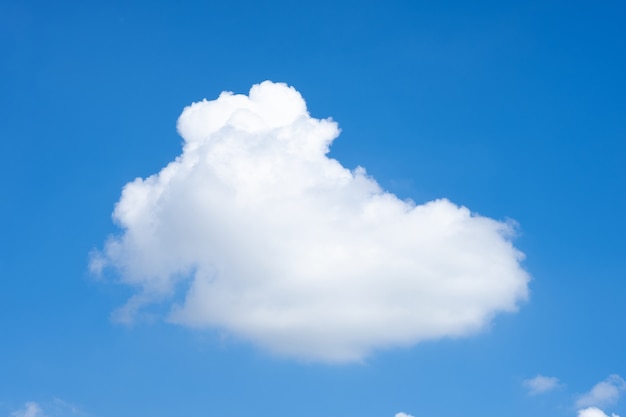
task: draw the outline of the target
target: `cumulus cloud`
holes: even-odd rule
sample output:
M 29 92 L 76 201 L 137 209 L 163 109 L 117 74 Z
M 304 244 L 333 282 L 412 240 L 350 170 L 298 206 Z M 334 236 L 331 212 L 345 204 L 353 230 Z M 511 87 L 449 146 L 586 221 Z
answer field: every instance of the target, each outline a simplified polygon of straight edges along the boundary
M 577 417 L 610 417 L 603 411 L 595 407 L 590 407 L 578 411 Z M 617 414 L 613 413 L 612 412 L 611 417 L 619 417 Z
M 576 406 L 580 408 L 598 406 L 603 406 L 613 404 L 618 401 L 620 394 L 626 390 L 626 382 L 618 375 L 610 375 L 607 379 L 598 383 L 588 392 L 579 397 L 576 402 Z
M 418 205 L 386 192 L 361 166 L 351 171 L 327 155 L 332 142 L 340 133 L 335 121 L 310 117 L 302 96 L 293 87 L 267 81 L 252 87 L 248 96 L 224 92 L 215 100 L 197 102 L 186 108 L 178 120 L 178 131 L 184 139 L 182 154 L 156 174 L 127 183 L 112 215 L 122 231 L 92 257 L 91 266 L 94 271 L 112 267 L 118 271 L 121 282 L 136 287 L 137 293 L 117 315 L 129 321 L 148 303 L 159 301 L 172 304 L 169 320 L 186 326 L 217 329 L 235 337 L 252 342 L 275 353 L 309 360 L 356 361 L 377 349 L 411 345 L 427 339 L 466 335 L 482 329 L 496 313 L 516 311 L 519 301 L 526 299 L 529 276 L 520 265 L 523 255 L 511 244 L 515 225 L 480 216 L 443 198 Z
M 411 415 L 407 414 L 403 412 L 402 412 L 395 414 L 395 417 L 414 417 Z
M 523 385 L 528 389 L 530 395 L 535 395 L 547 392 L 553 390 L 559 386 L 559 382 L 558 378 L 554 377 L 548 377 L 541 375 L 537 375 L 536 377 L 523 381 Z
M 35 402 L 27 402 L 22 409 L 16 411 L 11 414 L 11 416 L 16 417 L 46 417 L 46 416 L 40 406 Z

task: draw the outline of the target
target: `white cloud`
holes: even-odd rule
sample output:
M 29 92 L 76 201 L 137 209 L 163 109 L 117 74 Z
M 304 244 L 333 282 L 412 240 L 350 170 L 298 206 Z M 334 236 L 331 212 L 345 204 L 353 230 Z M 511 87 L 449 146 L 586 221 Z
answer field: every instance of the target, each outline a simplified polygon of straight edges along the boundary
M 16 411 L 11 414 L 11 416 L 16 417 L 46 417 L 46 416 L 40 406 L 35 402 L 27 402 L 22 409 Z
M 402 412 L 395 414 L 395 417 L 414 417 L 411 415 L 407 414 L 403 412 Z
M 602 410 L 595 407 L 590 407 L 578 411 L 577 417 L 582 417 L 610 417 L 602 411 Z M 611 417 L 619 417 L 617 414 L 613 413 L 612 412 Z
M 553 390 L 559 386 L 559 382 L 558 378 L 554 377 L 548 377 L 541 375 L 537 375 L 536 377 L 523 381 L 523 385 L 528 389 L 530 395 L 535 395 L 547 392 Z
M 54 398 L 52 403 L 47 408 L 47 412 L 55 416 L 57 415 L 66 416 L 72 415 L 75 416 L 81 416 L 85 417 L 90 416 L 81 409 L 82 408 L 74 404 L 59 398 Z
M 614 403 L 618 400 L 621 393 L 626 390 L 626 382 L 618 375 L 611 375 L 605 380 L 598 383 L 588 392 L 582 395 L 577 400 L 575 405 L 579 408 L 609 405 Z
M 351 171 L 327 156 L 330 144 L 340 134 L 336 122 L 311 118 L 299 93 L 286 85 L 266 82 L 253 86 L 248 96 L 223 92 L 217 100 L 197 102 L 185 109 L 178 121 L 178 129 L 185 141 L 182 154 L 157 174 L 126 184 L 112 216 L 124 232 L 108 241 L 103 250 L 92 258 L 92 268 L 116 267 L 123 283 L 136 287 L 138 292 L 118 316 L 130 321 L 147 302 L 170 300 L 178 289 L 188 285 L 184 299 L 173 306 L 169 321 L 199 328 L 216 328 L 280 354 L 311 360 L 334 361 L 358 361 L 375 349 L 411 345 L 426 339 L 466 335 L 483 328 L 497 312 L 517 310 L 517 303 L 527 297 L 528 274 L 519 266 L 523 256 L 511 243 L 514 225 L 481 217 L 444 199 L 417 205 L 386 192 L 361 168 Z
M 54 398 L 53 401 L 45 403 L 46 412 L 44 413 L 42 406 L 36 402 L 27 402 L 22 409 L 20 409 L 11 413 L 11 417 L 47 417 L 51 416 L 66 417 L 70 416 L 81 417 L 89 417 L 89 415 L 81 410 L 78 406 L 58 398 Z

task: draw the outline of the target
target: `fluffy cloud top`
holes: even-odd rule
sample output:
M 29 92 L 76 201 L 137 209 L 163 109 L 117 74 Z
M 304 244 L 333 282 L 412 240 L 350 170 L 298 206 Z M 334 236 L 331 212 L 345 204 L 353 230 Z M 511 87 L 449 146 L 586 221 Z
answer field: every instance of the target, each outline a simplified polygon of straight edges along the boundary
M 612 404 L 618 400 L 621 393 L 626 390 L 626 382 L 618 375 L 610 375 L 607 379 L 598 383 L 588 392 L 579 397 L 576 402 L 576 406 L 580 408 L 594 406 L 600 406 Z
M 411 415 L 407 414 L 403 412 L 402 412 L 395 414 L 395 417 L 414 417 Z
M 590 407 L 585 409 L 579 410 L 577 416 L 580 417 L 610 417 L 601 410 L 595 407 Z M 617 414 L 613 413 L 611 417 L 619 417 Z
M 519 301 L 526 298 L 529 277 L 520 265 L 523 256 L 511 243 L 513 225 L 483 217 L 443 199 L 417 205 L 386 192 L 360 167 L 352 171 L 327 156 L 330 144 L 340 134 L 336 122 L 311 118 L 301 94 L 286 85 L 267 81 L 252 87 L 248 96 L 224 92 L 215 100 L 195 103 L 185 109 L 178 121 L 178 130 L 185 141 L 182 154 L 155 175 L 128 183 L 112 215 L 123 233 L 110 239 L 91 264 L 95 270 L 110 266 L 118 270 L 122 282 L 138 288 L 137 294 L 119 314 L 129 320 L 144 303 L 174 299 L 169 320 L 186 326 L 219 329 L 279 354 L 311 360 L 334 361 L 358 361 L 374 349 L 411 345 L 426 339 L 466 335 L 484 327 L 496 312 L 515 311 Z M 173 297 L 179 288 L 187 289 L 183 300 Z
M 538 375 L 535 377 L 524 381 L 523 384 L 528 390 L 531 395 L 535 395 L 547 392 L 553 390 L 559 386 L 559 382 L 558 378 L 554 377 L 547 377 L 542 375 Z

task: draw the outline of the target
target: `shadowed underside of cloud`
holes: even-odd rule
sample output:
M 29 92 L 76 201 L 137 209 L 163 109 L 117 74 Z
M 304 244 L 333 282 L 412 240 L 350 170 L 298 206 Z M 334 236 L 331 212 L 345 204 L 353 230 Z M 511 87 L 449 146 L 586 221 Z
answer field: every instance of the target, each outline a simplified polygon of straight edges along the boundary
M 182 154 L 155 175 L 128 183 L 112 215 L 123 233 L 109 239 L 103 250 L 92 257 L 91 268 L 96 271 L 109 266 L 118 270 L 122 282 L 137 288 L 137 294 L 117 315 L 129 321 L 145 303 L 171 299 L 180 282 L 189 285 L 184 300 L 173 301 L 169 321 L 188 326 L 219 329 L 280 354 L 311 360 L 340 361 L 360 360 L 374 349 L 410 345 L 426 339 L 465 335 L 483 328 L 497 311 L 515 311 L 519 301 L 526 298 L 529 277 L 519 264 L 523 256 L 512 244 L 513 224 L 481 217 L 444 199 L 417 205 L 386 192 L 360 167 L 352 171 L 327 156 L 330 144 L 340 134 L 336 122 L 311 118 L 299 93 L 291 87 L 266 81 L 252 87 L 248 96 L 223 92 L 217 100 L 197 102 L 186 108 L 178 120 L 178 130 L 185 141 Z

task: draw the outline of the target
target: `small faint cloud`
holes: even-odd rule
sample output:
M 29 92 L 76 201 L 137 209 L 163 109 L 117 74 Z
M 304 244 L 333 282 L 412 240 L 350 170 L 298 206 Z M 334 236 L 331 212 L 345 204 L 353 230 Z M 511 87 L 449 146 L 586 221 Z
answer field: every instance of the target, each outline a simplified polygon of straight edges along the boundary
M 11 413 L 11 417 L 47 417 L 43 411 L 39 405 L 35 402 L 26 402 L 24 407 Z
M 62 416 L 89 417 L 90 415 L 83 410 L 77 405 L 64 400 L 59 398 L 54 398 L 52 404 L 50 404 L 50 410 L 47 411 L 54 417 L 58 415 Z
M 618 417 L 620 416 L 612 412 L 611 416 L 610 416 L 600 409 L 595 407 L 589 407 L 578 411 L 577 417 Z
M 395 415 L 395 417 L 413 417 L 412 415 L 404 413 L 405 412 L 400 412 Z
M 523 386 L 528 389 L 529 394 L 532 395 L 542 394 L 555 389 L 559 387 L 559 382 L 558 378 L 554 377 L 549 377 L 541 375 L 537 375 L 536 377 L 523 381 Z
M 618 375 L 615 374 L 610 376 L 606 379 L 598 383 L 588 392 L 582 395 L 576 400 L 576 408 L 598 407 L 613 404 L 618 400 L 621 393 L 626 390 L 626 382 Z M 589 416 L 595 416 L 595 414 L 589 414 Z
M 26 402 L 23 407 L 15 411 L 10 414 L 11 417 L 93 417 L 92 415 L 81 409 L 81 407 L 59 398 L 55 398 L 51 401 L 47 401 L 42 404 L 32 401 Z M 46 411 L 44 413 L 44 407 Z
M 89 254 L 89 270 L 91 274 L 95 277 L 99 278 L 102 274 L 103 270 L 106 265 L 106 260 L 97 250 L 92 250 Z

